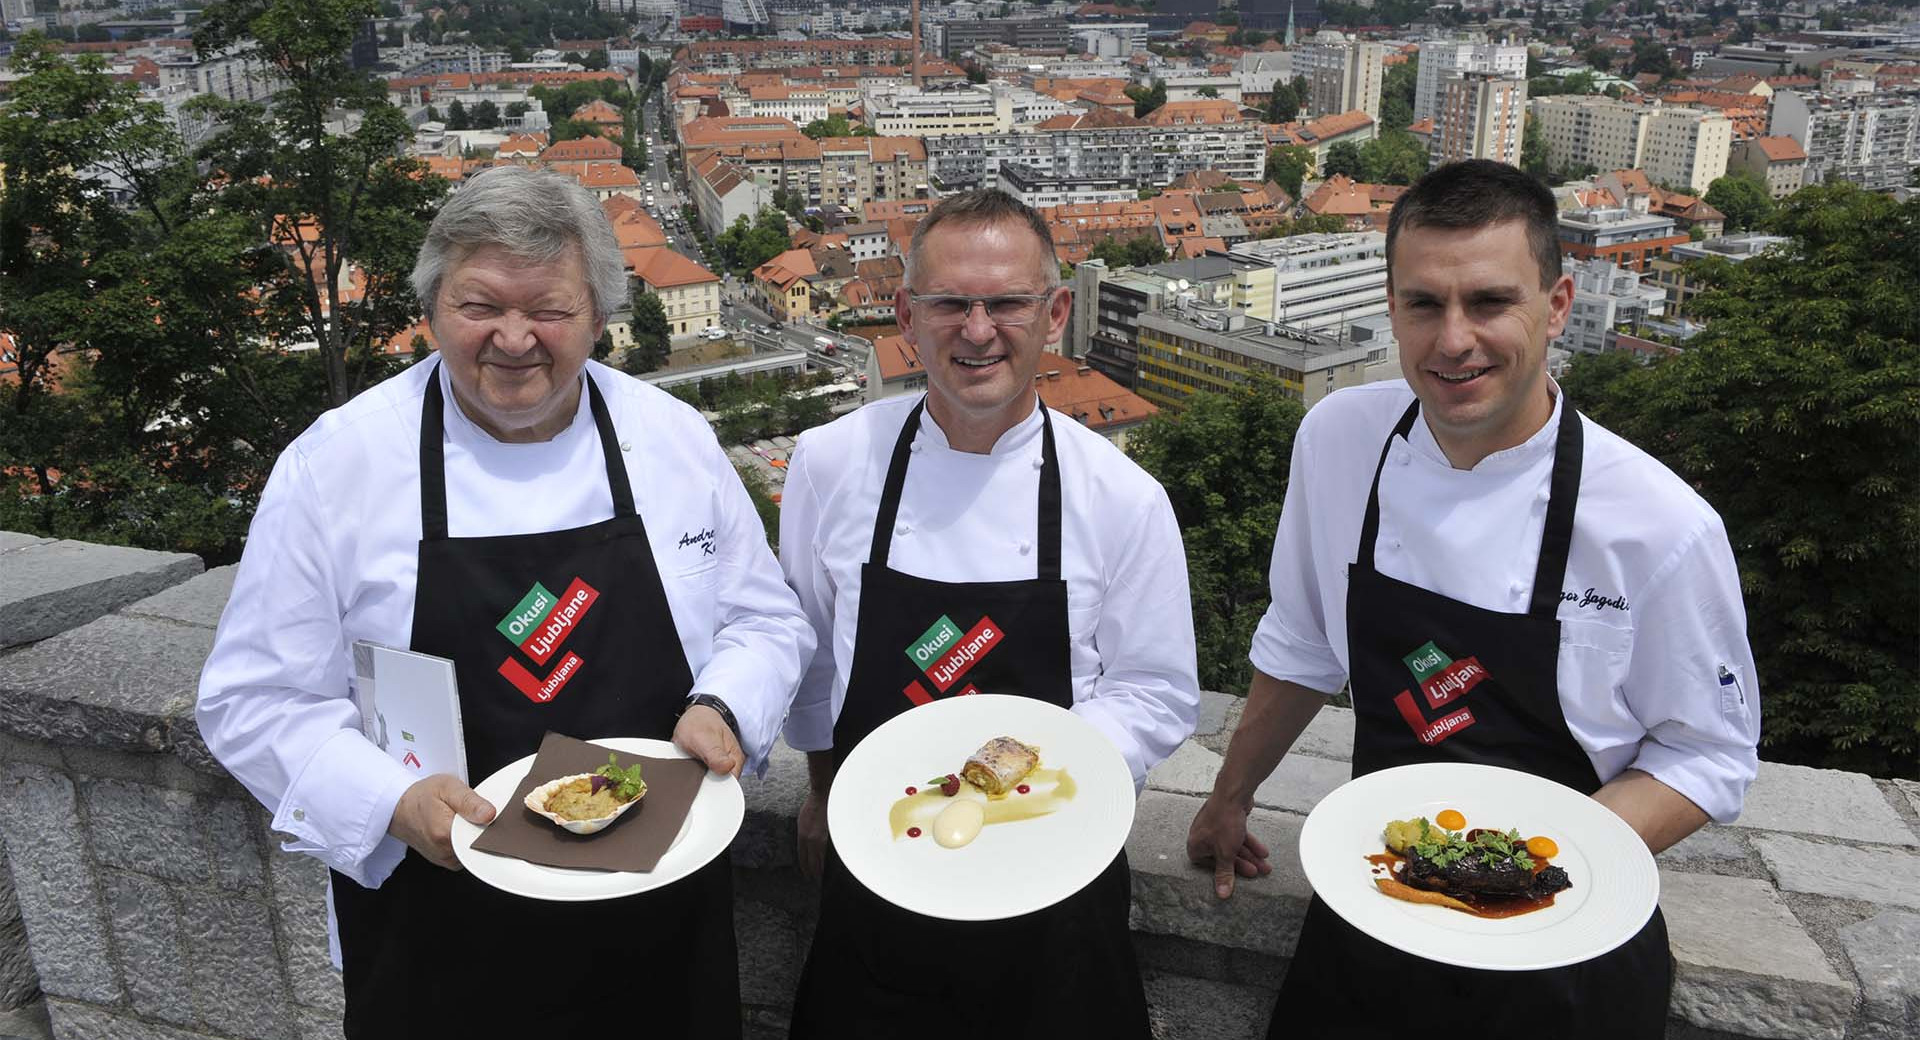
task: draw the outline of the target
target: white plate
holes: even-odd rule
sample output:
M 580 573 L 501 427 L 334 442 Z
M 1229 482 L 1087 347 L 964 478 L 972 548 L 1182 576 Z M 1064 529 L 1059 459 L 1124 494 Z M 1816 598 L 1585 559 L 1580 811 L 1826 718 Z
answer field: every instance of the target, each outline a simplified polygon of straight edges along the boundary
M 744 819 L 744 794 L 733 776 L 719 776 L 706 772 L 675 840 L 650 872 L 613 872 L 552 867 L 472 849 L 482 829 L 456 815 L 452 827 L 452 843 L 459 862 L 478 879 L 496 888 L 524 897 L 556 901 L 589 901 L 620 897 L 663 887 L 701 868 L 727 849 Z M 531 754 L 498 770 L 474 789 L 500 812 L 518 811 L 511 797 L 536 758 Z M 641 738 L 606 738 L 588 742 L 623 752 L 657 758 L 691 758 L 671 742 Z
M 979 694 L 944 699 L 908 710 L 876 728 L 850 754 L 835 776 L 828 805 L 828 824 L 834 848 L 851 873 L 871 891 L 895 905 L 930 917 L 968 921 L 1005 919 L 1047 908 L 1078 892 L 1110 865 L 1126 841 L 1134 811 L 1134 781 L 1122 755 L 1100 732 L 1071 712 L 1028 697 Z M 970 754 L 995 736 L 1010 736 L 1039 748 L 1042 768 L 1065 768 L 1077 784 L 1078 794 L 1057 812 L 1045 816 L 985 827 L 972 843 L 956 850 L 941 847 L 930 837 L 894 840 L 888 810 L 909 785 L 924 787 L 928 777 L 958 771 Z
M 1375 939 L 1420 957 L 1457 966 L 1493 970 L 1544 969 L 1582 962 L 1606 953 L 1633 937 L 1648 921 L 1658 902 L 1659 880 L 1654 860 L 1641 838 L 1612 811 L 1573 789 L 1519 771 L 1465 763 L 1436 763 L 1391 768 L 1350 781 L 1317 803 L 1303 827 L 1299 848 L 1306 876 L 1317 894 L 1341 918 Z M 1379 893 L 1365 856 L 1385 851 L 1381 833 L 1387 821 L 1424 816 L 1430 820 L 1446 808 L 1462 812 L 1469 826 L 1519 830 L 1523 837 L 1545 836 L 1554 840 L 1561 851 L 1551 862 L 1565 869 L 1574 887 L 1557 895 L 1551 907 L 1507 919 L 1484 919 L 1442 907 L 1408 903 Z

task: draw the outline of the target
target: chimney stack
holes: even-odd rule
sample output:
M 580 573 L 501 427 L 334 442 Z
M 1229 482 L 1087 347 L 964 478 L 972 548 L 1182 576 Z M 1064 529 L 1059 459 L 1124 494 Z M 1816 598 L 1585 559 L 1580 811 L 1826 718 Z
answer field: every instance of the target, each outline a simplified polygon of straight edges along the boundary
M 921 25 L 919 0 L 911 0 L 911 11 L 912 81 L 916 91 L 922 87 L 922 80 L 920 66 L 921 38 Z

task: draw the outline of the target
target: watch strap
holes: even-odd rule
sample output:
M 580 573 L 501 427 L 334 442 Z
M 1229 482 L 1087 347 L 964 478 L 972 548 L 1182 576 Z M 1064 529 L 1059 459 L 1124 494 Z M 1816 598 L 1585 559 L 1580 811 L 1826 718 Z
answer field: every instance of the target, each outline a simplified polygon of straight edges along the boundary
M 722 698 L 708 693 L 700 693 L 689 697 L 687 707 L 705 706 L 717 712 L 732 731 L 743 752 L 746 750 L 740 727 L 734 714 Z

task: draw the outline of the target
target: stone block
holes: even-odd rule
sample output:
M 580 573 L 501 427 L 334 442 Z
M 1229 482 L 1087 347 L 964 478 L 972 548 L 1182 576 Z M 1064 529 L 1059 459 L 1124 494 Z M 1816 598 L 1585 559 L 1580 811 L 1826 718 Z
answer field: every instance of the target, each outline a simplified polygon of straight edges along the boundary
M 1210 736 L 1221 733 L 1225 725 L 1230 708 L 1241 699 L 1228 694 L 1206 691 L 1201 691 L 1199 709 L 1195 736 Z
M 1142 976 L 1148 1004 L 1152 1033 L 1156 1040 L 1212 1040 L 1224 1037 L 1264 1037 L 1276 991 L 1194 978 L 1155 969 L 1143 969 Z
M 0 531 L 0 553 L 14 552 L 34 546 L 51 544 L 55 539 L 29 534 L 6 531 Z
M 164 882 L 139 874 L 110 869 L 101 870 L 101 883 L 126 988 L 134 1012 L 184 1026 L 192 1027 L 197 1022 L 175 895 Z
M 1146 779 L 1147 787 L 1153 790 L 1204 797 L 1211 792 L 1214 781 L 1223 762 L 1223 756 L 1192 741 L 1187 741 L 1178 746 L 1170 756 L 1150 771 Z
M 69 778 L 38 765 L 18 762 L 0 769 L 0 838 L 11 865 L 17 899 L 42 990 L 51 995 L 105 1003 L 120 1001 L 121 990 L 114 972 L 106 922 L 95 885 L 85 832 L 78 819 L 78 797 Z
M 343 1040 L 342 1015 L 338 1012 L 307 1008 L 296 1008 L 294 1024 L 296 1036 L 301 1040 Z
M 38 641 L 71 629 L 191 577 L 204 568 L 197 556 L 69 541 L 60 541 L 23 547 L 0 556 L 0 648 Z
M 216 1035 L 171 1028 L 96 1006 L 60 999 L 49 999 L 48 1006 L 54 1036 L 62 1040 L 222 1040 L 227 1034 Z
M 1137 931 L 1168 935 L 1276 956 L 1290 955 L 1311 893 L 1298 859 L 1298 838 L 1302 821 L 1297 817 L 1256 809 L 1250 817 L 1251 830 L 1270 847 L 1273 873 L 1266 878 L 1237 878 L 1233 896 L 1222 902 L 1214 893 L 1211 868 L 1194 865 L 1186 858 L 1185 835 L 1201 799 L 1148 790 L 1139 801 L 1126 849 L 1132 873 L 1132 927 Z
M 310 856 L 275 850 L 268 854 L 268 867 L 272 885 L 275 920 L 292 998 L 296 1004 L 325 1011 L 338 1020 L 344 1009 L 342 980 L 330 961 L 326 924 L 326 891 L 329 876 L 324 864 Z
M 1846 845 L 1824 843 L 1782 834 L 1757 835 L 1753 843 L 1782 890 L 1920 909 L 1920 853 L 1907 850 L 1858 848 Z
M 291 1003 L 280 970 L 271 916 L 267 904 L 213 890 L 183 890 L 181 919 L 188 949 L 193 998 L 203 1019 L 223 1032 L 260 1040 L 280 1040 L 291 1036 Z
M 25 1004 L 11 1009 L 0 1009 L 0 1040 L 53 1040 L 52 1025 L 49 1017 L 45 999 L 37 998 Z
M 792 915 L 766 904 L 736 900 L 734 920 L 737 941 L 742 1003 L 755 1006 L 791 1009 L 806 951 L 800 947 Z
M 1349 763 L 1290 753 L 1281 762 L 1272 774 L 1256 788 L 1255 804 L 1260 807 L 1298 813 L 1304 816 L 1323 798 L 1352 777 Z
M 1909 1040 L 1920 1035 L 1920 914 L 1898 911 L 1887 911 L 1842 929 L 1839 936 L 1859 979 L 1864 999 L 1863 1020 L 1851 1035 L 1854 1040 Z
M 172 587 L 122 608 L 121 613 L 169 620 L 193 626 L 212 629 L 217 626 L 233 586 L 238 565 L 228 565 L 207 571 Z
M 171 750 L 183 728 L 198 742 L 197 729 L 190 726 L 199 673 L 212 646 L 213 631 L 150 618 L 110 615 L 7 656 L 7 667 L 0 676 L 0 732 L 56 744 L 147 752 Z
M 1837 1040 L 1843 1036 L 1856 994 L 1853 984 L 1840 977 L 1767 881 L 1661 871 L 1661 905 L 1668 922 L 1671 947 L 1678 966 L 1672 1001 L 1672 1015 L 1693 1025 L 1758 1038 L 1819 1038 Z
M 1296 741 L 1290 753 L 1347 762 L 1351 760 L 1355 728 L 1353 710 L 1329 704 L 1321 709 Z
M 201 807 L 194 795 L 147 785 L 112 781 L 99 781 L 84 785 L 97 858 L 102 863 L 178 881 L 199 882 L 209 878 L 208 858 L 202 839 Z
M 1756 779 L 1748 791 L 1738 826 L 1763 830 L 1784 831 L 1892 845 L 1920 846 L 1920 839 L 1887 802 L 1872 779 L 1862 774 L 1762 761 Z
M 1920 783 L 1897 778 L 1890 781 L 1896 790 L 1903 796 L 1915 815 L 1920 817 Z
M 206 849 L 215 882 L 222 887 L 238 891 L 253 891 L 264 882 L 260 843 L 268 815 L 251 800 L 229 799 L 203 800 L 199 802 L 205 809 Z
M 12 874 L 3 851 L 0 851 L 0 1012 L 20 1007 L 34 1000 L 39 994 L 38 978 L 30 955 L 25 927 L 15 894 Z
M 1709 824 L 1658 855 L 1658 862 L 1662 867 L 1708 873 L 1743 873 L 1751 868 L 1753 857 L 1737 831 L 1730 828 Z

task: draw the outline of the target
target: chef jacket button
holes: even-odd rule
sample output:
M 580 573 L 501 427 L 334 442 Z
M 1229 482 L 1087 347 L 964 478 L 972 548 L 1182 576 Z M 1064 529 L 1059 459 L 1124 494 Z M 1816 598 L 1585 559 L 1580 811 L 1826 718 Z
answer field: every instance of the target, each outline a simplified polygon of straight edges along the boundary
M 917 440 L 909 444 L 909 448 L 910 452 L 917 453 L 921 451 L 921 445 Z
M 630 441 L 620 441 L 620 449 L 624 452 L 629 452 L 633 449 Z
M 1038 469 L 1044 468 L 1044 458 L 1041 456 L 1035 456 L 1032 460 L 1033 468 Z
M 303 821 L 306 815 L 303 809 L 295 808 L 291 814 L 293 819 L 297 821 Z
M 1032 542 L 1023 540 L 1018 547 L 1018 552 L 1022 555 L 1030 554 L 1032 547 Z
M 909 534 L 911 530 L 910 525 L 904 522 L 900 522 L 896 524 L 895 531 L 896 535 L 904 536 Z

